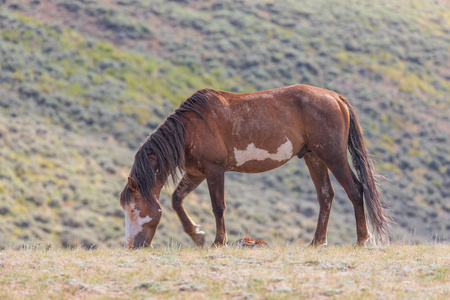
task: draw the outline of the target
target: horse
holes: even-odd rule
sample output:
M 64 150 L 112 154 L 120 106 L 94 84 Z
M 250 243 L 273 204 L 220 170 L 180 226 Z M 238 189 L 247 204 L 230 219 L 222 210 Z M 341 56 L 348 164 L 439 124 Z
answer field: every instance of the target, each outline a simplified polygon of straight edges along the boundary
M 361 128 L 355 111 L 348 99 L 333 91 L 306 85 L 294 85 L 286 87 L 250 93 L 234 93 L 211 89 L 201 89 L 188 98 L 145 140 L 136 153 L 127 183 L 120 195 L 120 202 L 125 214 L 125 240 L 128 248 L 151 246 L 162 212 L 159 200 L 160 192 L 170 176 L 175 181 L 182 177 L 172 196 L 172 207 L 177 214 L 185 231 L 196 245 L 203 246 L 205 234 L 191 218 L 183 206 L 183 199 L 206 179 L 216 223 L 216 234 L 213 246 L 223 246 L 228 242 L 224 216 L 226 205 L 224 194 L 224 172 L 259 173 L 278 168 L 295 156 L 305 161 L 316 189 L 320 210 L 314 237 L 309 245 L 316 247 L 327 244 L 327 229 L 334 192 L 329 174 L 329 170 L 345 190 L 354 208 L 358 246 L 364 247 L 369 238 L 374 235 L 383 245 L 389 242 L 388 234 L 389 218 L 385 210 L 386 204 L 381 202 L 382 196 L 377 184 L 373 166 L 366 149 Z M 347 149 L 351 156 L 356 175 L 348 162 Z M 371 225 L 373 235 L 369 233 L 365 210 Z

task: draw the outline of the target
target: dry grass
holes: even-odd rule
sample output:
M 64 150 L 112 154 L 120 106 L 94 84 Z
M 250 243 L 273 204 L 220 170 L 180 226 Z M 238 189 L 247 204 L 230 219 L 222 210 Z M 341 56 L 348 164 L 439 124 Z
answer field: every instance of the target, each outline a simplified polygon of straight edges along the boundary
M 299 299 L 303 298 L 394 299 L 410 298 L 419 299 L 449 299 L 449 289 L 450 246 L 446 244 L 425 244 L 421 245 L 396 245 L 383 249 L 361 249 L 348 246 L 335 246 L 318 249 L 305 248 L 300 246 L 274 247 L 266 249 L 240 249 L 231 247 L 219 249 L 205 249 L 170 247 L 129 251 L 122 248 L 90 250 L 78 249 L 69 250 L 29 245 L 18 249 L 7 249 L 0 252 L 0 299 L 56 299 L 87 298 L 91 299 L 122 298 L 130 299 L 155 298 L 196 299 L 201 298 L 252 299 Z

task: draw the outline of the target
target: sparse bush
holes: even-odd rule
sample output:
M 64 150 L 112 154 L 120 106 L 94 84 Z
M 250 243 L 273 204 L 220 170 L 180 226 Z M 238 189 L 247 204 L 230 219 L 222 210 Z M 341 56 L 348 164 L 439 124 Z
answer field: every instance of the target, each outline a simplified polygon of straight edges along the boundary
M 72 1 L 60 1 L 60 3 L 58 3 L 58 6 L 63 8 L 70 12 L 75 13 L 80 11 L 81 9 L 81 7 L 79 3 Z
M 103 25 L 105 29 L 115 32 L 117 31 L 117 37 L 121 39 L 125 38 L 136 39 L 152 39 L 153 35 L 152 31 L 149 26 L 144 23 L 136 21 L 114 14 L 110 15 L 112 16 L 105 17 L 101 20 L 101 24 Z

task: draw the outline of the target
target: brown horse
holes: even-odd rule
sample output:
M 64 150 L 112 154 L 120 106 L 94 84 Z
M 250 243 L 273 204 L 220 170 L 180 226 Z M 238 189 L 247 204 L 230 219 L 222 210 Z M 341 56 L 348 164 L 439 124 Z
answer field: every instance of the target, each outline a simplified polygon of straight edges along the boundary
M 158 199 L 162 188 L 169 176 L 176 178 L 179 170 L 184 174 L 172 197 L 172 206 L 179 217 L 186 233 L 190 235 L 195 244 L 204 245 L 204 234 L 188 215 L 183 206 L 183 199 L 205 179 L 209 189 L 213 211 L 216 221 L 216 236 L 213 246 L 223 246 L 227 241 L 224 213 L 226 206 L 224 196 L 224 172 L 229 171 L 248 173 L 265 172 L 283 165 L 293 157 L 304 158 L 315 186 L 320 207 L 318 222 L 312 246 L 318 246 L 327 244 L 327 228 L 334 191 L 330 180 L 329 169 L 344 188 L 354 207 L 357 233 L 357 244 L 363 246 L 370 237 L 365 214 L 365 206 L 375 235 L 383 244 L 388 242 L 387 232 L 388 220 L 380 202 L 380 193 L 375 183 L 370 161 L 364 143 L 361 129 L 354 110 L 348 100 L 335 92 L 305 85 L 296 85 L 261 92 L 238 94 L 208 89 L 199 90 L 189 98 L 152 133 L 137 151 L 128 182 L 120 196 L 120 201 L 125 213 L 126 243 L 129 248 L 151 245 L 153 238 L 161 217 L 161 207 Z M 347 148 L 350 152 L 358 178 L 353 172 L 347 160 Z

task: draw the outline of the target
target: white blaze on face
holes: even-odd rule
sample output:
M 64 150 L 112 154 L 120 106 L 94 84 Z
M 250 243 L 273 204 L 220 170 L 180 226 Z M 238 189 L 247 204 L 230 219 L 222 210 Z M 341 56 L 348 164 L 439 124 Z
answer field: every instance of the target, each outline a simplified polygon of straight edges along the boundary
M 126 229 L 125 236 L 126 243 L 128 246 L 131 241 L 137 234 L 143 230 L 143 225 L 151 221 L 153 219 L 148 216 L 144 217 L 145 218 L 140 217 L 140 211 L 135 208 L 134 204 L 130 204 L 125 206 L 125 225 Z
M 261 160 L 269 159 L 277 161 L 282 161 L 289 160 L 293 155 L 293 146 L 290 140 L 288 138 L 287 141 L 279 146 L 276 153 L 270 153 L 264 149 L 260 149 L 255 147 L 254 143 L 249 144 L 245 150 L 239 150 L 234 147 L 234 153 L 236 161 L 236 165 L 240 166 L 249 161 L 254 160 L 263 161 Z

